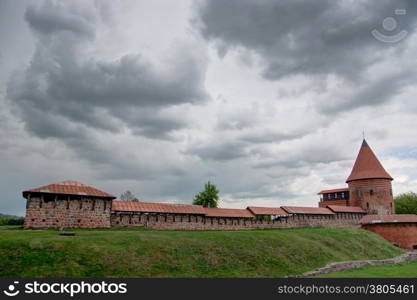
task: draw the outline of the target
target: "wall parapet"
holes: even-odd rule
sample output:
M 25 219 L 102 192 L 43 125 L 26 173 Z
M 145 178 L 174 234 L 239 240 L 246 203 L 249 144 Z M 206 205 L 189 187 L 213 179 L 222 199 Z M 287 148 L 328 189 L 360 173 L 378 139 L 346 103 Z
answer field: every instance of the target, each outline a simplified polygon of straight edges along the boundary
M 131 212 L 112 212 L 111 217 L 111 226 L 122 227 L 136 226 L 160 230 L 245 230 L 262 229 L 285 228 L 325 227 L 359 227 L 359 221 L 364 215 L 360 213 L 336 213 L 332 215 L 321 215 L 295 214 L 287 216 L 278 217 L 273 220 L 260 220 L 253 218 L 238 218 L 216 217 L 176 214 L 155 214 Z
M 91 197 L 80 197 L 76 198 L 68 196 L 66 200 L 62 200 L 46 201 L 42 195 L 38 197 L 28 197 L 27 203 L 26 214 L 24 224 L 24 228 L 29 229 L 56 228 L 87 228 L 110 227 L 111 206 L 112 204 L 111 199 Z

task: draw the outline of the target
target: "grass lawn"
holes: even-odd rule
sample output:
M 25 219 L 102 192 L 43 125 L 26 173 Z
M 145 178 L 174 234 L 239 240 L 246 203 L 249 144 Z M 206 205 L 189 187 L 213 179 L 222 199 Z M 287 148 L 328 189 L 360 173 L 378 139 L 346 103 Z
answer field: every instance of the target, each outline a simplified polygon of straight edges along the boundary
M 9 226 L 0 229 L 0 277 L 282 277 L 288 275 L 298 274 L 321 267 L 330 262 L 366 259 L 380 259 L 400 255 L 403 251 L 394 247 L 375 234 L 359 229 L 286 229 L 243 231 L 156 231 L 137 228 L 85 229 L 75 229 L 76 236 L 59 236 L 56 230 L 28 231 Z
M 417 261 L 414 262 L 405 263 L 399 264 L 386 265 L 378 266 L 371 266 L 363 268 L 334 273 L 324 274 L 317 277 L 333 278 L 337 277 L 356 278 L 417 278 Z

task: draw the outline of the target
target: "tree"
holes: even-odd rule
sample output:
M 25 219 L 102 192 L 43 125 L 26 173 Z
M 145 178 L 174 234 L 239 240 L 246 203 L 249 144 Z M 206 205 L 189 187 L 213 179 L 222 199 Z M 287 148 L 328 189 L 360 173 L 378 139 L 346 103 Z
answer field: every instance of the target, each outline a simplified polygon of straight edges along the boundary
M 196 205 L 201 205 L 205 207 L 217 208 L 218 204 L 219 196 L 218 194 L 219 192 L 214 184 L 211 184 L 210 181 L 205 185 L 204 191 L 201 192 L 194 197 L 193 204 Z
M 129 190 L 121 194 L 120 198 L 122 201 L 126 201 L 139 202 L 139 200 L 133 193 L 132 194 Z
M 413 192 L 407 192 L 409 193 L 404 193 L 399 195 L 394 198 L 395 204 L 395 210 L 397 214 L 417 214 L 417 194 Z

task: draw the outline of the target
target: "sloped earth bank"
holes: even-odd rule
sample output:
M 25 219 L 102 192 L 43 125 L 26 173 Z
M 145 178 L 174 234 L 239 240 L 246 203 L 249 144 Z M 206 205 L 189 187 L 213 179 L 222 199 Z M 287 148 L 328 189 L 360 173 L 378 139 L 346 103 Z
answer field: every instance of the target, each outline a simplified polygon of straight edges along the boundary
M 317 228 L 240 231 L 159 231 L 136 228 L 121 228 L 103 229 L 74 229 L 75 236 L 61 236 L 57 230 L 32 231 L 17 229 L 0 229 L 0 277 L 124 277 L 139 277 L 234 278 L 238 277 L 255 278 L 275 278 L 299 274 L 316 269 L 332 262 L 371 260 L 377 260 L 396 257 L 405 251 L 395 247 L 377 235 L 365 230 L 348 228 Z

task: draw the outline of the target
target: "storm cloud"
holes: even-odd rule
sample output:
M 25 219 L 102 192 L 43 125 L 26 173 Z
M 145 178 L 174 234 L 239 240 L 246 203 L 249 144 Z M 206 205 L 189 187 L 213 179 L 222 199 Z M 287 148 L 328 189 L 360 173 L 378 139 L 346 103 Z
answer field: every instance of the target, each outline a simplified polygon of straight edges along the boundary
M 388 36 L 393 36 L 403 31 L 410 35 L 415 32 L 417 7 L 416 1 L 354 1 L 330 1 L 326 0 L 312 1 L 237 1 L 201 1 L 197 7 L 197 12 L 194 21 L 204 39 L 214 42 L 220 56 L 240 48 L 260 58 L 262 66 L 261 75 L 268 80 L 278 80 L 289 77 L 314 79 L 313 86 L 320 80 L 323 87 L 323 99 L 316 108 L 325 113 L 336 113 L 342 111 L 389 101 L 392 96 L 413 83 L 416 77 L 414 64 L 406 66 L 401 63 L 402 71 L 385 69 L 384 76 L 372 74 L 372 67 L 388 60 L 410 55 L 405 52 L 407 41 L 396 43 L 382 43 L 371 34 L 374 29 Z M 387 17 L 394 21 L 393 28 L 386 29 L 381 25 Z M 339 82 L 336 91 L 332 91 L 333 81 Z M 402 15 L 396 15 L 396 11 L 402 11 Z
M 168 135 L 169 131 L 185 124 L 177 120 L 159 116 L 159 109 L 186 103 L 199 103 L 205 101 L 207 97 L 203 84 L 204 74 L 204 61 L 198 60 L 193 53 L 181 53 L 182 57 L 173 59 L 175 63 L 159 62 L 155 63 L 139 54 L 127 54 L 112 60 L 101 59 L 85 52 L 95 41 L 95 28 L 100 21 L 99 11 L 93 7 L 74 7 L 68 4 L 47 1 L 41 7 L 29 6 L 26 11 L 25 19 L 37 37 L 37 45 L 29 66 L 16 75 L 10 80 L 7 91 L 9 97 L 20 112 L 28 130 L 42 137 L 64 137 L 72 133 L 76 134 L 82 126 L 116 132 L 126 125 L 136 132 L 155 138 Z
M 417 90 L 415 86 L 417 65 L 416 4 L 412 1 L 332 1 L 328 0 L 306 1 L 297 0 L 279 1 L 169 1 L 165 0 L 145 1 L 43 1 L 27 0 L 23 1 L 0 1 L 0 118 L 0 189 L 3 193 L 0 203 L 0 212 L 22 214 L 25 208 L 21 190 L 69 179 L 80 181 L 116 195 L 130 189 L 141 201 L 189 203 L 209 179 L 220 189 L 221 207 L 297 205 L 316 206 L 318 190 L 344 186 L 364 132 L 369 143 L 394 179 L 394 194 L 417 189 L 416 156 Z M 383 42 L 372 34 L 373 29 L 390 38 L 406 33 L 396 42 Z

